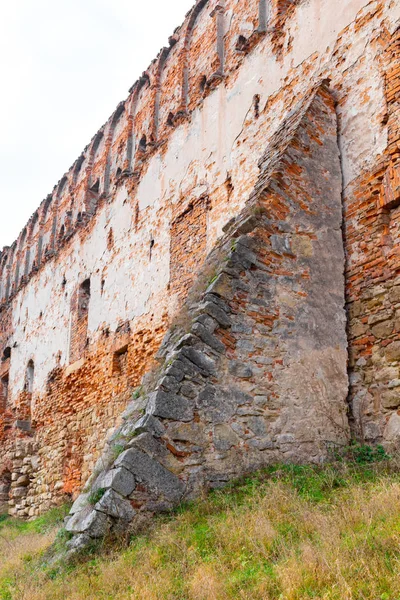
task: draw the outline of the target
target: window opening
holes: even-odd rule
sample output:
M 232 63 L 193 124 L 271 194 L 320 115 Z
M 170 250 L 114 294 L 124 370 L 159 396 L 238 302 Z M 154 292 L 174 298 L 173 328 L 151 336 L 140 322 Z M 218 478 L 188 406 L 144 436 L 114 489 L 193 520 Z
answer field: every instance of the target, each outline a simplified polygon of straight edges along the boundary
M 115 352 L 113 356 L 112 373 L 119 376 L 126 375 L 127 371 L 128 347 L 129 346 L 124 346 L 124 347 Z
M 0 380 L 0 407 L 2 413 L 6 410 L 8 398 L 9 390 L 9 375 L 8 373 L 4 375 L 3 375 Z
M 34 364 L 33 360 L 30 360 L 27 367 L 26 374 L 25 388 L 28 393 L 32 394 L 33 389 L 34 375 Z

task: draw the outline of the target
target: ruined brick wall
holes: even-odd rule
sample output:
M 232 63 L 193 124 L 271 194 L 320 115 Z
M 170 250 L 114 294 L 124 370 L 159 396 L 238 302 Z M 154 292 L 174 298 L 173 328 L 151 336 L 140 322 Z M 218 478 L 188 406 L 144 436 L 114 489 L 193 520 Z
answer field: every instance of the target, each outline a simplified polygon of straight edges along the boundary
M 396 342 L 396 327 L 373 338 L 374 320 L 395 304 L 397 226 L 393 184 L 386 183 L 384 199 L 382 181 L 396 182 L 397 106 L 396 34 L 400 21 L 400 8 L 398 0 L 344 0 L 340 10 L 329 0 L 251 0 L 199 0 L 155 60 L 31 218 L 15 243 L 0 254 L 1 352 L 11 349 L 0 368 L 8 374 L 8 396 L 0 416 L 1 461 L 14 464 L 10 497 L 11 509 L 21 516 L 36 514 L 66 494 L 76 494 L 102 451 L 105 432 L 116 425 L 120 413 L 151 363 L 166 330 L 179 310 L 207 254 L 213 249 L 227 222 L 244 208 L 259 178 L 259 163 L 274 133 L 314 86 L 328 79 L 336 104 L 346 223 L 347 295 L 350 320 L 349 330 L 354 431 L 358 430 L 360 397 L 365 415 L 361 428 L 368 439 L 397 441 L 397 400 L 381 399 L 394 396 L 397 357 L 385 359 L 385 347 Z M 90 278 L 90 296 L 87 321 L 77 319 L 75 293 Z M 25 389 L 29 361 L 34 363 L 33 390 L 29 397 Z M 375 301 L 384 297 L 380 315 Z M 389 420 L 391 434 L 385 433 Z
M 348 442 L 348 425 L 346 413 L 347 379 L 347 349 L 344 292 L 341 191 L 342 187 L 334 102 L 328 90 L 321 88 L 296 108 L 295 113 L 274 136 L 262 161 L 260 177 L 247 206 L 234 221 L 207 260 L 204 274 L 215 271 L 212 282 L 199 297 L 192 289 L 184 329 L 170 332 L 159 354 L 162 366 L 141 398 L 133 401 L 125 412 L 122 426 L 110 437 L 107 447 L 83 493 L 74 504 L 66 529 L 76 535 L 69 543 L 70 552 L 75 552 L 110 530 L 126 530 L 132 521 L 141 523 L 155 512 L 172 508 L 177 502 L 193 498 L 206 488 L 220 487 L 233 478 L 272 462 L 283 461 L 319 461 L 327 455 L 331 446 Z M 90 501 L 94 494 L 98 500 L 94 506 Z M 279 155 L 279 160 L 270 160 L 273 154 Z M 145 414 L 137 416 L 142 406 Z

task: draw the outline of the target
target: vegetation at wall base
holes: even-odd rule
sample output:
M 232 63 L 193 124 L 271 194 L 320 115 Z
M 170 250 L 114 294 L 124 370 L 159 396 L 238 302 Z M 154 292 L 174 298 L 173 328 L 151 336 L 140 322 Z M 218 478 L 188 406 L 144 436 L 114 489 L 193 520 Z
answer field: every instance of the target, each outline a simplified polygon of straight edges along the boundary
M 353 446 L 344 450 L 332 464 L 321 466 L 279 465 L 265 469 L 219 490 L 212 491 L 203 499 L 180 507 L 172 514 L 155 518 L 150 531 L 131 536 L 128 543 L 106 540 L 94 545 L 77 563 L 57 567 L 50 562 L 48 549 L 55 543 L 60 550 L 69 537 L 61 528 L 67 508 L 56 509 L 31 522 L 21 522 L 6 518 L 0 518 L 0 600 L 7 600 L 137 600 L 234 600 L 300 600 L 314 598 L 329 600 L 400 600 L 400 460 L 396 457 L 389 458 L 379 449 Z

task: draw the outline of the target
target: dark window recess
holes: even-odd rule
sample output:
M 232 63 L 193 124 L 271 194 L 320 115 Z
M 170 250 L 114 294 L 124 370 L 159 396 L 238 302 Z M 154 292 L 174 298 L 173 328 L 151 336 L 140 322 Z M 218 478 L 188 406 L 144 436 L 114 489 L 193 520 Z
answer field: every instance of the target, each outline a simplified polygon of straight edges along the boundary
M 112 373 L 119 376 L 128 374 L 127 373 L 128 346 L 124 346 L 124 347 L 113 353 L 113 357 L 112 368 Z
M 236 50 L 239 52 L 244 52 L 248 50 L 249 46 L 248 40 L 245 36 L 241 35 L 239 35 L 236 45 Z
M 9 377 L 8 372 L 7 374 L 3 376 L 0 380 L 0 411 L 3 412 L 6 410 L 8 398 L 9 388 Z
M 2 360 L 4 361 L 10 359 L 11 355 L 11 347 L 6 347 L 3 352 Z
M 26 372 L 25 387 L 25 391 L 31 394 L 33 392 L 34 374 L 34 363 L 31 359 L 28 363 Z
M 140 138 L 139 146 L 139 150 L 143 151 L 144 153 L 147 149 L 147 140 L 146 135 L 143 135 L 141 139 Z
M 253 101 L 254 105 L 254 110 L 255 118 L 258 119 L 260 114 L 260 102 L 261 98 L 259 94 L 256 94 L 254 97 Z
M 204 92 L 206 88 L 207 84 L 207 77 L 204 75 L 203 75 L 200 80 L 199 87 L 201 92 Z
M 72 317 L 71 325 L 70 358 L 70 362 L 74 362 L 78 360 L 83 356 L 88 340 L 87 336 L 88 330 L 88 319 L 90 299 L 91 290 L 90 279 L 86 279 L 79 287 L 73 296 L 71 303 Z
M 98 178 L 96 182 L 90 189 L 90 191 L 96 193 L 98 193 L 100 188 L 100 182 Z
M 78 320 L 86 317 L 88 313 L 89 308 L 90 294 L 90 279 L 86 279 L 81 285 L 79 290 L 78 301 Z
M 151 237 L 150 244 L 149 257 L 150 261 L 152 260 L 152 256 L 153 250 L 155 244 L 155 240 L 152 238 Z

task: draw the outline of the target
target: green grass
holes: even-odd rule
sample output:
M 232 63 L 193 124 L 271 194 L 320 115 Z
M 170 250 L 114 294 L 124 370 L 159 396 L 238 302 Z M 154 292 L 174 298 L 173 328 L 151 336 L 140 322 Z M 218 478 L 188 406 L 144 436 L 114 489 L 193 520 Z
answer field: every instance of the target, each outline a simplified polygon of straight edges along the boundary
M 30 523 L 15 522 L 10 519 L 0 520 L 0 600 L 7 600 L 136 600 L 237 600 L 300 600 L 312 598 L 324 600 L 400 600 L 400 469 L 396 460 L 388 460 L 378 452 L 371 462 L 369 451 L 357 451 L 350 457 L 322 467 L 280 465 L 263 470 L 195 502 L 178 507 L 171 515 L 156 518 L 150 531 L 131 538 L 128 545 L 105 542 L 96 554 L 89 552 L 80 563 L 56 568 L 48 563 L 48 548 L 53 543 L 65 509 L 53 511 Z M 66 542 L 66 533 L 62 529 L 57 538 L 58 545 Z

